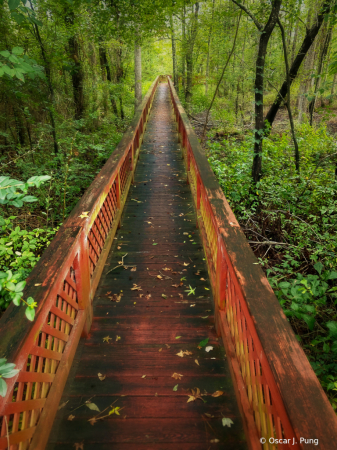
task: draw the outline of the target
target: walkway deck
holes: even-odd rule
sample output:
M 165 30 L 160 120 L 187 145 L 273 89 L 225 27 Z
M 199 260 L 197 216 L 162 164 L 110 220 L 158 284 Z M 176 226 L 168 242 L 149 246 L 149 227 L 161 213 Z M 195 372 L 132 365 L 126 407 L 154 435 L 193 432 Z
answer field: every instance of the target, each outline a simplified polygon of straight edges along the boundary
M 239 450 L 247 448 L 241 420 L 224 350 L 215 333 L 211 292 L 199 233 L 195 226 L 196 220 L 193 204 L 177 139 L 167 84 L 159 84 L 142 147 L 134 184 L 131 188 L 125 208 L 122 226 L 114 243 L 94 299 L 94 317 L 90 337 L 80 343 L 61 403 L 68 402 L 58 412 L 47 449 L 120 450 L 201 450 L 222 448 Z M 114 407 L 121 407 L 120 415 L 113 414 L 92 424 L 88 420 L 96 416 L 105 416 Z M 191 390 L 199 388 L 203 397 L 187 403 Z M 207 337 L 213 349 L 208 352 L 197 345 Z M 100 415 L 83 404 L 90 399 L 102 411 Z M 234 422 L 230 428 L 222 425 L 222 418 L 229 418 Z M 123 261 L 128 268 L 115 268 L 126 254 Z M 195 290 L 195 295 L 185 292 L 189 285 Z M 222 395 L 213 398 L 215 391 L 223 391 Z M 173 373 L 181 374 L 181 379 L 172 378 Z M 102 382 L 97 375 L 101 374 L 105 378 Z M 181 351 L 190 353 L 178 357 Z

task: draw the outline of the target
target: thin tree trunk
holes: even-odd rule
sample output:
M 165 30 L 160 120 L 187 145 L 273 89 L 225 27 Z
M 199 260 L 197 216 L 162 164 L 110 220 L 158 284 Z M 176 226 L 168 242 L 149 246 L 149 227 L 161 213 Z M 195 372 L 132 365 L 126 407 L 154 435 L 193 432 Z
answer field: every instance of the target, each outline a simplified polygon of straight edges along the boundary
M 333 101 L 333 97 L 335 92 L 335 87 L 337 80 L 337 72 L 334 76 L 331 88 L 330 99 L 329 98 L 329 103 L 330 105 Z
M 84 103 L 84 74 L 82 69 L 82 65 L 80 59 L 80 54 L 79 43 L 76 35 L 74 34 L 72 29 L 74 24 L 75 19 L 75 15 L 73 10 L 69 9 L 66 11 L 65 20 L 66 25 L 69 30 L 71 35 L 68 39 L 68 46 L 69 54 L 70 58 L 74 61 L 73 67 L 71 71 L 71 75 L 73 90 L 75 112 L 74 116 L 75 120 L 79 120 L 83 118 L 85 108 Z
M 181 61 L 181 69 L 182 85 L 182 89 L 185 95 L 186 95 L 186 89 L 185 68 L 185 59 L 186 39 L 186 12 L 185 3 L 184 3 L 182 11 L 182 40 Z
M 330 44 L 332 28 L 330 26 L 327 31 L 327 33 L 324 39 L 323 40 L 320 55 L 317 73 L 315 82 L 314 97 L 310 103 L 309 105 L 310 121 L 310 125 L 312 126 L 313 121 L 313 117 L 316 101 L 317 94 L 320 84 L 320 78 L 322 71 L 324 60 L 327 54 L 329 45 Z
M 173 73 L 173 83 L 177 92 L 178 94 L 179 92 L 179 87 L 177 69 L 176 45 L 175 33 L 172 13 L 170 16 L 171 40 L 172 48 L 172 53 Z
M 192 98 L 193 71 L 193 55 L 194 47 L 198 29 L 198 20 L 199 6 L 199 2 L 195 2 L 195 10 L 194 15 L 191 20 L 190 32 L 186 50 L 186 70 L 187 74 L 186 79 L 186 93 L 185 98 L 187 103 L 190 103 Z
M 123 83 L 124 77 L 124 71 L 122 57 L 122 44 L 120 40 L 119 42 L 120 46 L 117 47 L 116 52 L 116 78 L 117 84 L 119 84 Z M 125 118 L 123 106 L 123 101 L 121 93 L 119 96 L 119 100 L 120 110 L 121 119 Z
M 278 24 L 280 28 L 282 37 L 283 47 L 284 53 L 284 57 L 286 69 L 287 87 L 288 87 L 287 98 L 286 102 L 289 118 L 291 129 L 294 144 L 295 152 L 295 164 L 296 170 L 299 175 L 300 171 L 300 160 L 298 144 L 296 137 L 294 124 L 291 107 L 290 84 L 289 65 L 288 58 L 288 54 L 286 44 L 285 32 L 280 20 L 278 18 Z
M 111 73 L 107 57 L 106 49 L 103 43 L 101 42 L 100 41 L 99 48 L 99 56 L 102 74 L 102 78 L 104 82 L 106 78 L 109 83 L 113 82 L 112 81 Z M 112 94 L 109 89 L 110 95 L 110 99 L 112 107 L 112 109 L 115 115 L 118 116 L 118 111 L 116 102 Z
M 290 77 L 290 82 L 291 84 L 296 77 L 303 61 L 320 29 L 324 19 L 325 15 L 331 11 L 331 5 L 330 1 L 326 0 L 323 5 L 319 13 L 315 22 L 311 28 L 307 29 L 306 34 L 299 50 L 289 71 Z M 269 123 L 268 128 L 270 130 L 283 99 L 286 95 L 288 90 L 286 79 L 282 85 L 276 98 L 272 104 L 265 118 L 265 120 Z M 268 134 L 268 130 L 266 128 L 264 132 Z
M 205 87 L 205 93 L 207 96 L 208 92 L 208 85 L 209 75 L 210 55 L 210 49 L 212 32 L 214 15 L 215 0 L 213 0 L 212 5 L 212 12 L 211 23 L 209 31 L 208 41 L 207 54 L 206 68 Z
M 142 98 L 142 77 L 141 56 L 141 52 L 140 39 L 139 32 L 137 29 L 136 34 L 134 59 L 135 75 L 135 108 L 136 108 L 141 104 Z
M 54 151 L 56 155 L 59 150 L 58 146 L 55 122 L 53 109 L 55 97 L 54 94 L 54 90 L 51 78 L 51 71 L 50 62 L 47 56 L 40 34 L 38 25 L 34 24 L 33 28 L 35 36 L 39 44 L 42 56 L 44 62 L 44 66 L 46 75 L 46 79 L 50 97 L 51 106 L 48 107 L 48 110 L 51 123 Z M 32 10 L 34 10 L 33 4 L 30 0 L 29 2 Z

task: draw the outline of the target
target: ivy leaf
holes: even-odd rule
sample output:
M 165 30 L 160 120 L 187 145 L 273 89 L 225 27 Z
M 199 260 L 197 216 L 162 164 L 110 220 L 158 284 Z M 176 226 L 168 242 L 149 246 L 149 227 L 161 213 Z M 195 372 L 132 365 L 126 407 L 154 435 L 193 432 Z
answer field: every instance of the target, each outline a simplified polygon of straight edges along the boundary
M 4 382 L 3 378 L 0 378 L 0 395 L 1 397 L 5 397 L 5 396 L 7 392 L 7 385 L 5 381 Z
M 222 418 L 222 425 L 225 426 L 231 427 L 232 423 L 233 424 L 235 423 L 229 418 Z
M 86 402 L 86 406 L 91 410 L 94 410 L 100 412 L 99 408 L 98 407 L 95 403 L 88 402 L 87 404 Z

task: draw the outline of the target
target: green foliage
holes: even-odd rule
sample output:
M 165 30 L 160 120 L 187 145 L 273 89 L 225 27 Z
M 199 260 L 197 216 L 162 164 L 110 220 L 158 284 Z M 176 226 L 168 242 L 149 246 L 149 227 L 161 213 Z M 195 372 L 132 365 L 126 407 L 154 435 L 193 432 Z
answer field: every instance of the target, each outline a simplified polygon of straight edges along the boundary
M 281 135 L 272 135 L 264 140 L 264 169 L 262 181 L 255 186 L 251 180 L 251 169 L 253 141 L 251 133 L 241 141 L 231 139 L 209 143 L 209 161 L 218 180 L 249 241 L 256 242 L 270 242 L 274 244 L 252 244 L 253 249 L 266 273 L 283 309 L 304 349 L 334 408 L 337 409 L 337 402 L 335 398 L 337 390 L 337 288 L 336 284 L 337 240 L 336 232 L 337 214 L 337 182 L 334 174 L 335 166 L 335 146 L 333 137 L 328 134 L 325 126 L 314 128 L 304 124 L 297 127 L 297 132 L 301 155 L 301 177 L 296 174 L 293 159 L 293 151 L 288 130 Z
M 6 395 L 7 391 L 7 385 L 5 379 L 11 378 L 15 376 L 19 371 L 20 370 L 15 369 L 15 364 L 5 362 L 8 360 L 5 358 L 1 358 L 0 361 L 0 396 L 3 397 Z
M 15 179 L 11 179 L 10 177 L 2 176 L 0 178 L 0 205 L 9 205 L 17 207 L 22 207 L 24 203 L 28 203 L 35 202 L 38 200 L 35 196 L 30 195 L 26 195 L 28 191 L 29 187 L 35 186 L 38 188 L 45 182 L 51 178 L 51 177 L 47 175 L 41 176 L 34 176 L 28 179 L 27 182 L 22 182 Z M 0 226 L 4 224 L 3 220 L 0 216 Z
M 15 75 L 20 81 L 25 81 L 24 74 L 27 74 L 32 80 L 37 76 L 43 79 L 44 77 L 43 68 L 37 64 L 37 63 L 34 59 L 30 59 L 27 55 L 24 55 L 24 49 L 21 47 L 14 47 L 10 53 L 8 50 L 0 51 L 0 77 L 7 76 L 13 78 Z

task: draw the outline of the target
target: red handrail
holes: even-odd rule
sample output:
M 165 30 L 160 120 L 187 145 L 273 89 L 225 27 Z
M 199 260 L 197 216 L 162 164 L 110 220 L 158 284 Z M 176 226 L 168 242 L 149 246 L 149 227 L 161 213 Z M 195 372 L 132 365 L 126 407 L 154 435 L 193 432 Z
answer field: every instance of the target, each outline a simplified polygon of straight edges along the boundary
M 215 319 L 218 332 L 222 337 L 231 365 L 232 374 L 251 449 L 298 449 L 321 448 L 327 450 L 336 449 L 337 429 L 336 416 L 317 378 L 295 336 L 281 308 L 277 299 L 255 257 L 211 169 L 170 79 L 168 79 L 177 126 L 197 214 L 197 219 L 203 241 L 215 303 Z
M 0 399 L 0 449 L 23 450 L 28 448 L 42 450 L 47 443 L 50 431 L 80 337 L 89 333 L 92 319 L 92 300 L 116 231 L 119 225 L 122 211 L 135 169 L 146 124 L 159 78 L 157 77 L 141 104 L 137 109 L 133 121 L 114 152 L 85 193 L 38 262 L 29 277 L 24 293 L 25 298 L 31 296 L 39 303 L 34 323 L 28 322 L 24 315 L 24 309 L 11 305 L 0 320 L 0 355 L 16 365 L 19 372 L 15 378 L 7 379 L 8 391 L 6 397 Z

